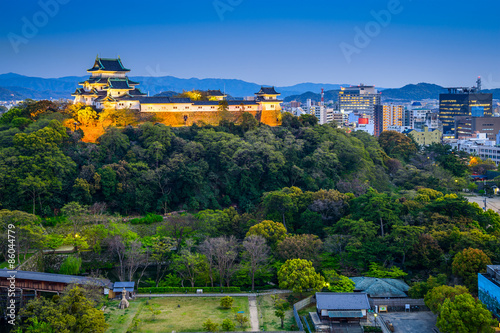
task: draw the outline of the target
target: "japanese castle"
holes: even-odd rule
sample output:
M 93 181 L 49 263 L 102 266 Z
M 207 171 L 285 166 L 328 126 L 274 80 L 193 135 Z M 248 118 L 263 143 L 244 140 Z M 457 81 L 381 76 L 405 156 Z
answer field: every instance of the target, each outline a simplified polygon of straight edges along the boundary
M 89 79 L 79 83 L 82 87 L 77 89 L 72 95 L 75 103 L 80 103 L 94 107 L 97 111 L 106 108 L 122 109 L 127 108 L 148 113 L 183 113 L 185 117 L 190 116 L 194 113 L 219 111 L 219 102 L 228 97 L 219 90 L 212 90 L 208 91 L 210 101 L 193 101 L 188 98 L 160 97 L 149 97 L 138 88 L 139 83 L 129 79 L 126 74 L 131 71 L 124 67 L 120 58 L 114 59 L 101 58 L 97 57 L 92 68 L 86 71 L 91 74 Z M 238 112 L 247 111 L 255 115 L 273 112 L 273 117 L 281 111 L 281 101 L 277 98 L 280 94 L 276 92 L 274 87 L 262 87 L 252 100 L 228 100 L 228 112 Z

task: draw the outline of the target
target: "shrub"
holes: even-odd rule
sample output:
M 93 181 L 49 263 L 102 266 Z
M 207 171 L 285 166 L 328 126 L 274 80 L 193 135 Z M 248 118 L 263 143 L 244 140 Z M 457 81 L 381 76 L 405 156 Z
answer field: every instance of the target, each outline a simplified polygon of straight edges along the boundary
M 60 270 L 60 274 L 74 275 L 78 274 L 80 270 L 82 262 L 82 260 L 83 259 L 72 256 L 67 256 L 61 265 Z
M 206 331 L 210 332 L 214 332 L 218 331 L 219 324 L 213 322 L 209 319 L 203 323 L 203 327 Z
M 145 217 L 141 218 L 135 218 L 130 220 L 130 223 L 134 225 L 141 224 L 147 224 L 147 225 L 163 221 L 163 217 L 161 215 L 151 214 L 153 213 L 148 213 Z
M 224 308 L 230 309 L 233 305 L 234 300 L 233 298 L 229 296 L 224 296 L 226 297 L 221 298 L 220 302 L 220 306 Z
M 222 327 L 222 330 L 227 332 L 230 331 L 234 331 L 235 329 L 235 325 L 233 321 L 229 319 L 224 319 L 224 320 L 221 327 Z

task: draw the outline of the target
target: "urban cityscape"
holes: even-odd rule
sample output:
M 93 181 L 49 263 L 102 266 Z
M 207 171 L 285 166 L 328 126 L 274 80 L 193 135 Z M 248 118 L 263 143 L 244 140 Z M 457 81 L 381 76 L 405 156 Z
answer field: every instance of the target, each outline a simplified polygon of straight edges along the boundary
M 179 2 L 151 1 L 146 4 L 125 0 L 91 4 L 64 0 L 44 0 L 5 4 L 0 27 L 0 215 L 0 332 L 23 333 L 248 332 L 359 333 L 369 332 L 440 333 L 500 333 L 500 82 L 496 82 L 499 27 L 496 16 L 500 5 L 491 0 L 481 6 L 460 0 L 429 4 L 407 0 L 385 0 L 349 2 L 305 2 L 224 0 Z

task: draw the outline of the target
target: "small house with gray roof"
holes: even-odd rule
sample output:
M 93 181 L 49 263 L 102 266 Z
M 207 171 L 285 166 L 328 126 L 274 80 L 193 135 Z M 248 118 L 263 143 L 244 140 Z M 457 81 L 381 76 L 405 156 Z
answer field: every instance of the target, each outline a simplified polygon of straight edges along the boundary
M 316 301 L 317 313 L 321 320 L 325 320 L 334 323 L 355 323 L 367 318 L 367 313 L 370 308 L 370 304 L 366 293 L 338 293 L 322 292 L 320 293 L 316 293 Z

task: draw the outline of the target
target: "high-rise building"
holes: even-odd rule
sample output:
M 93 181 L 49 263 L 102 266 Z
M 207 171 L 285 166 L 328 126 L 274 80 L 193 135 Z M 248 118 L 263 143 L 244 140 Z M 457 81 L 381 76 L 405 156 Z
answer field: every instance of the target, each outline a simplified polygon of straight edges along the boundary
M 375 136 L 379 136 L 383 131 L 387 130 L 389 126 L 403 126 L 403 114 L 404 106 L 400 105 L 388 104 L 383 105 L 377 105 L 375 108 L 374 118 L 375 132 Z
M 480 80 L 478 80 L 478 87 L 466 88 L 448 88 L 448 94 L 440 94 L 439 117 L 443 124 L 443 133 L 455 132 L 455 117 L 460 116 L 487 117 L 492 117 L 492 93 L 481 93 L 480 86 Z
M 359 85 L 361 86 L 349 87 L 342 87 L 339 93 L 339 110 L 345 112 L 350 112 L 357 111 L 368 114 L 368 115 L 372 115 L 375 110 L 375 106 L 380 104 L 381 97 L 377 90 L 374 86 L 369 86 Z

